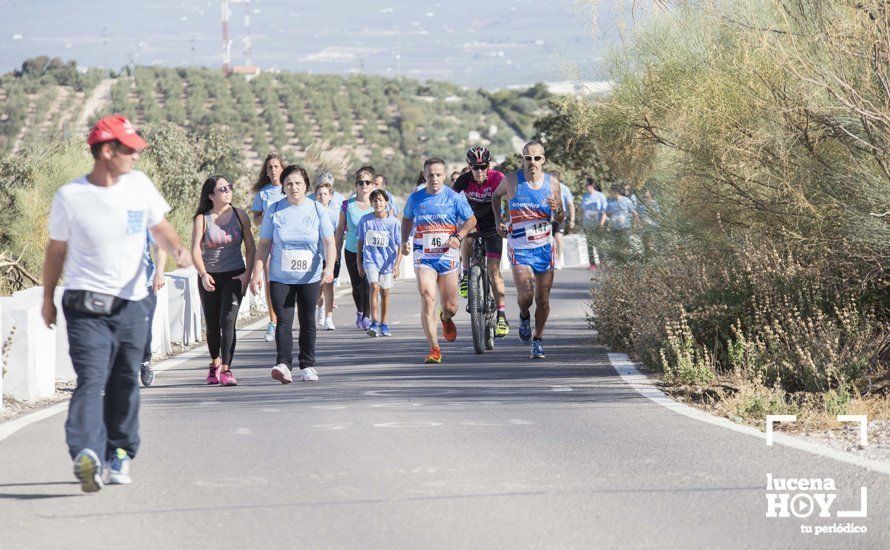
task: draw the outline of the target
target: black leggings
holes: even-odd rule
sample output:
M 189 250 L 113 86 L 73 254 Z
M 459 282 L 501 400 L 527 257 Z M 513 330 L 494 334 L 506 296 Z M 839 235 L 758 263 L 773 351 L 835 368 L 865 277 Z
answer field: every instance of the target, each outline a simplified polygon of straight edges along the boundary
M 221 358 L 221 364 L 231 366 L 236 344 L 236 323 L 238 311 L 242 300 L 242 283 L 233 277 L 243 274 L 245 269 L 218 273 L 210 273 L 214 281 L 215 291 L 209 292 L 204 289 L 202 282 L 198 283 L 199 291 L 207 329 L 207 343 L 209 352 L 212 359 Z
M 276 326 L 276 338 L 277 364 L 285 363 L 290 369 L 293 359 L 293 337 L 292 333 L 295 307 L 299 318 L 299 365 L 301 369 L 315 366 L 316 323 L 314 318 L 315 308 L 320 294 L 320 281 L 307 284 L 289 284 L 271 281 L 269 286 L 272 306 L 278 318 L 278 322 Z
M 370 286 L 366 278 L 359 276 L 357 262 L 357 254 L 346 250 L 345 253 L 345 261 L 352 289 L 352 295 L 357 311 L 362 312 L 366 317 L 370 317 Z

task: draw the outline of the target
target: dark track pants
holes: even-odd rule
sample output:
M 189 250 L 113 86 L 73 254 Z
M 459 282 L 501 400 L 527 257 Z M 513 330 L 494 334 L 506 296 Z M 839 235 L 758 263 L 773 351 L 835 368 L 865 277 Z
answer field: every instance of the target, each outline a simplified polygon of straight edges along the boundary
M 307 284 L 288 284 L 270 281 L 270 290 L 272 306 L 278 318 L 278 322 L 276 326 L 276 345 L 277 355 L 276 364 L 284 363 L 292 368 L 293 356 L 293 326 L 295 310 L 299 318 L 299 352 L 298 357 L 300 370 L 315 366 L 315 355 L 316 333 L 315 310 L 320 291 L 320 281 Z
M 370 286 L 366 278 L 359 275 L 357 261 L 357 254 L 346 250 L 344 256 L 345 261 L 352 289 L 352 296 L 357 310 L 363 313 L 365 317 L 370 317 Z
M 135 457 L 140 443 L 138 431 L 139 391 L 139 367 L 143 357 L 149 326 L 149 318 L 145 300 L 139 301 L 120 300 L 109 316 L 96 316 L 62 307 L 66 320 L 70 355 L 77 378 L 77 386 L 70 401 L 65 429 L 69 453 L 73 459 L 80 450 L 88 448 L 107 461 L 118 447 L 124 449 L 130 457 Z
M 245 272 L 244 268 L 234 271 L 215 273 L 210 273 L 214 281 L 215 291 L 209 292 L 203 288 L 203 284 L 199 282 L 199 293 L 205 318 L 208 350 L 212 359 L 221 358 L 221 364 L 231 366 L 236 344 L 236 320 L 243 296 L 241 281 L 233 278 Z

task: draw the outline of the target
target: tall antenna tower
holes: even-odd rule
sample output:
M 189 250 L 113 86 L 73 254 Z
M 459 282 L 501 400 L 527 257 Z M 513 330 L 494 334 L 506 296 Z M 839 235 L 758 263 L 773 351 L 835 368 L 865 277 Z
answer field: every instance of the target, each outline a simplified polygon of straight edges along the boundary
M 242 39 L 247 66 L 252 66 L 252 44 L 250 30 L 251 0 L 221 0 L 221 13 L 223 52 L 223 70 L 224 74 L 228 75 L 232 73 L 231 60 L 231 42 L 229 32 L 229 22 L 231 15 L 230 4 L 246 4 L 246 12 L 244 18 L 245 32 L 246 36 Z

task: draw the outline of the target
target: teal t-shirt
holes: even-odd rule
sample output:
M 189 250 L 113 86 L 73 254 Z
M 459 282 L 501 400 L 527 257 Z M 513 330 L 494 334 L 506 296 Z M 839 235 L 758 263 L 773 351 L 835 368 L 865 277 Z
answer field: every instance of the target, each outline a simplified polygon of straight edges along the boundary
M 354 196 L 342 203 L 342 211 L 346 213 L 346 218 L 347 224 L 345 241 L 344 245 L 346 250 L 353 253 L 357 253 L 357 226 L 362 217 L 369 213 L 373 213 L 373 207 L 370 206 L 366 209 L 362 209 L 358 204 Z

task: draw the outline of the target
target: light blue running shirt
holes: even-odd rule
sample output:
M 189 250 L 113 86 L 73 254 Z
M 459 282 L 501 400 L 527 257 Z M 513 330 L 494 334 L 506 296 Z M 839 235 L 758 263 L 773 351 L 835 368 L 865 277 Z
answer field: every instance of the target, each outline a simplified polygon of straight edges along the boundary
M 266 213 L 271 205 L 285 198 L 286 195 L 282 192 L 280 185 L 266 184 L 255 196 L 251 208 L 252 212 L 259 212 Z
M 626 230 L 631 228 L 633 219 L 633 214 L 636 209 L 632 200 L 620 194 L 617 198 L 609 198 L 607 202 L 608 223 L 610 228 L 614 230 Z
M 560 190 L 563 210 L 566 212 L 566 221 L 568 220 L 568 216 L 569 206 L 574 200 L 573 194 L 568 186 L 560 181 Z
M 309 284 L 320 280 L 323 260 L 325 255 L 322 239 L 333 236 L 333 229 L 329 216 L 325 214 L 324 207 L 311 200 L 306 200 L 298 206 L 284 200 L 272 204 L 264 216 L 260 231 L 260 239 L 270 239 L 272 244 L 269 262 L 270 268 L 269 280 L 287 284 Z
M 390 214 L 384 218 L 377 218 L 373 212 L 362 217 L 358 225 L 357 240 L 363 243 L 362 256 L 362 265 L 366 270 L 370 267 L 375 269 L 382 274 L 391 273 L 401 244 L 401 223 L 394 215 Z
M 607 197 L 601 192 L 595 191 L 591 193 L 586 193 L 582 195 L 581 203 L 582 213 L 582 223 L 586 226 L 591 227 L 595 227 L 599 225 L 603 213 L 607 207 Z

